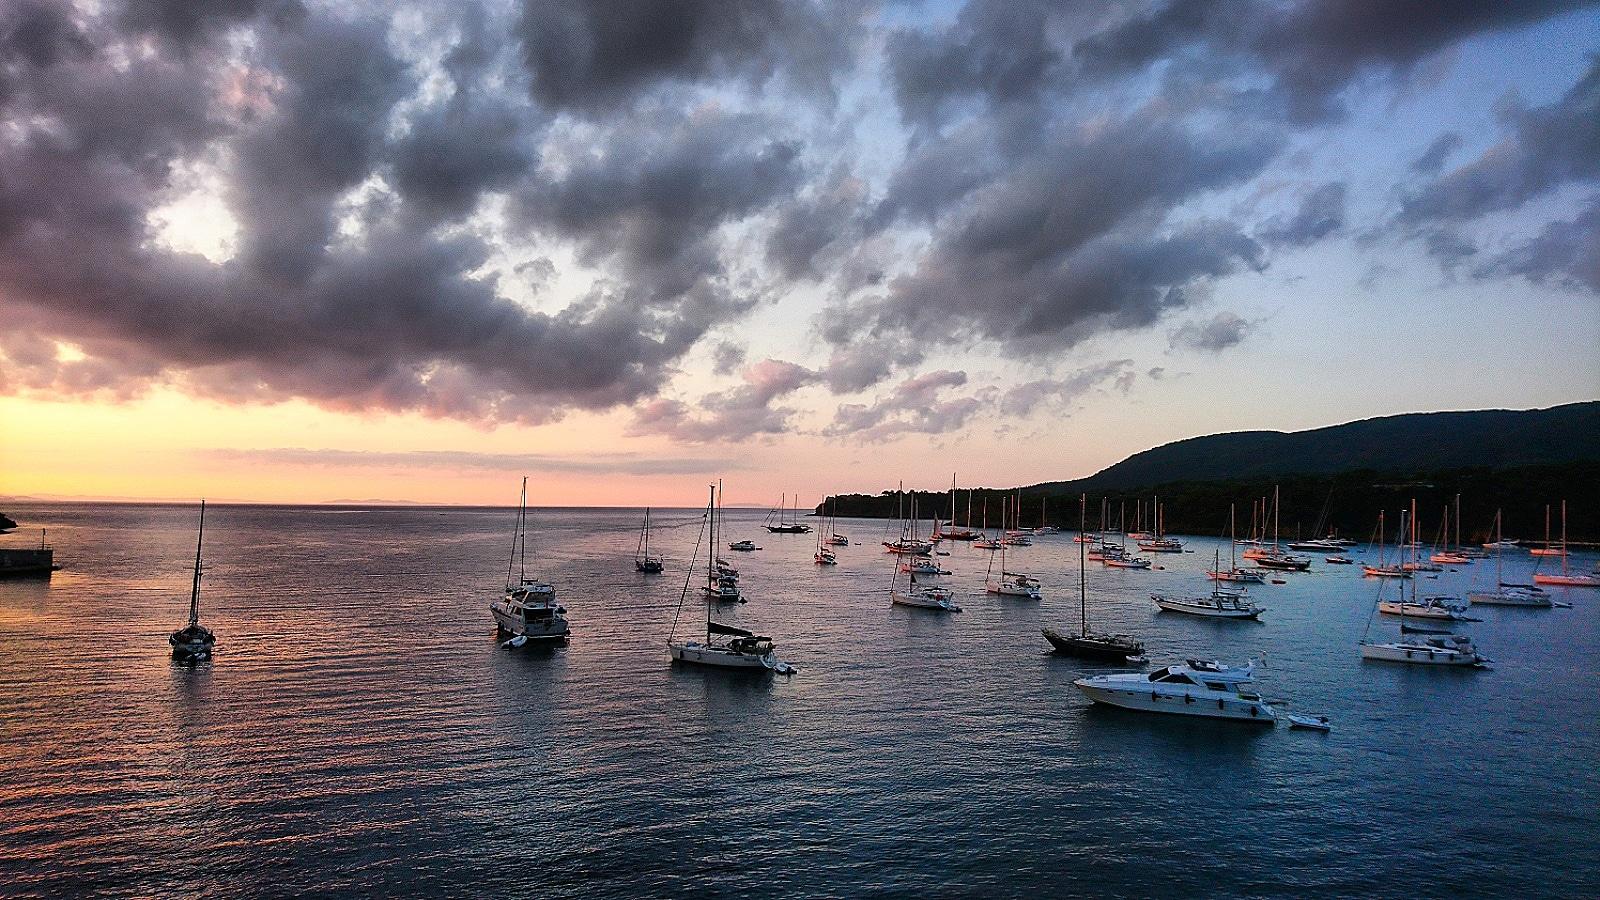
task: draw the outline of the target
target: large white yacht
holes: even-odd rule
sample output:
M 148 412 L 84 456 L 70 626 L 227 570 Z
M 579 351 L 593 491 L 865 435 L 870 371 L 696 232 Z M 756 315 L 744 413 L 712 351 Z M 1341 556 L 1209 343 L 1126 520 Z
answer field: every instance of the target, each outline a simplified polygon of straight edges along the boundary
M 1117 673 L 1080 678 L 1073 682 L 1091 701 L 1134 710 L 1273 724 L 1276 720 L 1277 711 L 1257 693 L 1246 688 L 1253 680 L 1253 663 L 1242 667 L 1226 667 L 1214 661 L 1188 660 L 1183 664 L 1166 666 L 1152 673 Z
M 508 580 L 502 597 L 489 603 L 499 633 L 511 635 L 503 646 L 518 648 L 530 640 L 563 639 L 569 635 L 570 628 L 565 615 L 566 610 L 558 603 L 555 589 L 551 584 L 527 577 L 526 564 L 527 515 L 526 510 L 526 478 L 524 476 L 513 547 L 514 559 L 520 560 L 520 575 L 515 583 Z

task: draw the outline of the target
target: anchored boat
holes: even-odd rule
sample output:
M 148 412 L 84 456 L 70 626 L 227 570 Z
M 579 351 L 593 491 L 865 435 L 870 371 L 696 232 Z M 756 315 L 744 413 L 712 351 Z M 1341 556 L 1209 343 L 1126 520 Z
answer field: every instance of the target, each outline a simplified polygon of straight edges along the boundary
M 1277 711 L 1256 692 L 1247 688 L 1253 681 L 1254 663 L 1241 667 L 1228 667 L 1214 661 L 1190 659 L 1183 664 L 1166 666 L 1152 673 L 1117 673 L 1075 679 L 1074 685 L 1092 701 L 1133 710 L 1268 724 L 1276 723 Z

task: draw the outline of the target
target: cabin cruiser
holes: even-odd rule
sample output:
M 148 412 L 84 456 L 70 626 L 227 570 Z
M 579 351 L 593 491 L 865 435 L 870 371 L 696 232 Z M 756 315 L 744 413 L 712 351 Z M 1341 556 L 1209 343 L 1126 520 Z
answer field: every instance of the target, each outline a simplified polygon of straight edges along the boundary
M 1337 565 L 1352 565 L 1355 561 L 1345 556 L 1325 556 L 1325 562 Z
M 1275 723 L 1277 712 L 1259 694 L 1246 688 L 1253 680 L 1253 663 L 1242 667 L 1228 667 L 1214 661 L 1188 660 L 1184 664 L 1170 665 L 1150 673 L 1114 673 L 1077 679 L 1072 683 L 1092 701 L 1126 709 L 1270 724 Z
M 503 597 L 490 603 L 491 612 L 499 631 L 512 636 L 510 643 L 515 647 L 528 640 L 563 639 L 569 635 L 569 624 L 565 616 L 566 609 L 557 602 L 555 589 L 551 584 L 523 577 L 517 584 L 507 588 Z
M 1398 565 L 1364 565 L 1362 569 L 1365 576 L 1383 578 L 1412 578 L 1412 572 Z
M 707 620 L 705 641 L 669 642 L 669 650 L 672 660 L 714 667 L 789 675 L 797 673 L 795 667 L 777 658 L 772 639 L 749 630 Z
M 741 552 L 751 552 L 761 549 L 752 541 L 747 539 L 730 543 L 728 546 L 730 550 Z
M 1409 601 L 1399 600 L 1383 600 L 1378 603 L 1378 610 L 1383 613 L 1411 618 L 1445 619 L 1455 621 L 1470 621 L 1465 612 L 1468 602 L 1456 597 L 1432 596 Z
M 1038 580 L 1024 574 L 1010 573 L 1003 573 L 1000 580 L 989 580 L 986 584 L 987 592 L 1003 596 L 1019 597 L 1034 600 L 1040 600 L 1042 596 Z
M 1409 639 L 1403 635 L 1400 640 L 1392 642 L 1364 642 L 1360 645 L 1362 659 L 1429 665 L 1442 665 L 1480 668 L 1491 661 L 1479 652 L 1468 636 L 1451 634 Z
M 1287 542 L 1288 550 L 1329 554 L 1346 552 L 1346 543 L 1329 539 L 1310 539 L 1312 540 Z
M 1257 619 L 1266 609 L 1251 602 L 1241 593 L 1224 591 L 1219 588 L 1214 590 L 1209 597 L 1185 597 L 1152 593 L 1151 598 L 1158 607 L 1163 610 L 1206 617 L 1232 619 Z

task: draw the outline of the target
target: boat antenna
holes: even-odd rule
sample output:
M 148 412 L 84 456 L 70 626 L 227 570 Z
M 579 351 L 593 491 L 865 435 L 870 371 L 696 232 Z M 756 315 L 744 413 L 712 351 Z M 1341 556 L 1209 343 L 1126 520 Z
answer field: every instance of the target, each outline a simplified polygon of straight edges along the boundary
M 202 498 L 200 508 L 199 535 L 197 539 L 197 544 L 193 575 L 189 623 L 190 627 L 198 626 L 198 601 L 200 586 L 202 566 L 201 559 L 201 550 L 203 543 L 203 533 L 205 509 L 205 500 Z

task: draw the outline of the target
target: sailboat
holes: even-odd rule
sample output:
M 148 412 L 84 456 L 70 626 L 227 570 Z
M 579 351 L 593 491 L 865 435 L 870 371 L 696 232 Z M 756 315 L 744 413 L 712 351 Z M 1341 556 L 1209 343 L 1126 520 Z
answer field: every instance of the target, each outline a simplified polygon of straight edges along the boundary
M 1385 513 L 1381 510 L 1376 533 L 1376 545 L 1377 551 L 1375 564 L 1363 564 L 1363 572 L 1366 577 L 1387 578 L 1401 578 L 1408 579 L 1412 577 L 1412 573 L 1400 564 L 1399 556 L 1401 552 L 1397 546 L 1397 554 L 1395 562 L 1386 564 L 1384 560 L 1385 550 Z
M 502 646 L 519 647 L 533 639 L 565 639 L 570 631 L 564 608 L 557 601 L 555 589 L 551 584 L 527 577 L 526 565 L 527 509 L 527 478 L 524 476 L 511 556 L 508 562 L 507 583 L 502 597 L 491 602 L 490 609 L 499 633 L 512 635 Z M 514 584 L 511 579 L 512 570 L 520 562 L 520 575 Z
M 1151 599 L 1160 610 L 1213 618 L 1234 619 L 1258 619 L 1266 608 L 1249 601 L 1243 593 L 1223 589 L 1219 583 L 1214 583 L 1210 597 L 1194 597 L 1159 594 L 1152 594 Z M 1214 550 L 1214 570 L 1220 568 L 1220 550 Z
M 1562 573 L 1541 573 L 1536 570 L 1533 577 L 1534 583 L 1572 587 L 1600 587 L 1600 574 L 1571 572 L 1568 567 L 1567 540 L 1567 505 L 1565 500 L 1562 500 L 1562 519 L 1561 540 L 1559 555 L 1562 561 Z
M 988 550 L 995 550 L 1003 546 L 998 536 L 992 536 L 988 533 L 987 516 L 987 496 L 984 501 L 983 518 L 983 529 L 978 538 L 972 543 L 973 548 Z M 1005 530 L 1002 525 L 1001 531 Z
M 172 658 L 180 662 L 196 662 L 209 659 L 214 649 L 215 639 L 213 633 L 199 623 L 199 597 L 202 568 L 201 554 L 203 543 L 203 530 L 206 501 L 202 500 L 200 506 L 199 531 L 193 573 L 189 620 L 186 626 L 173 632 L 169 636 Z
M 1555 556 L 1565 556 L 1565 546 L 1555 547 L 1551 538 L 1551 506 L 1546 503 L 1545 514 L 1545 538 L 1542 546 L 1530 548 L 1528 552 L 1534 557 Z
M 938 575 L 920 575 L 914 571 L 906 572 L 906 584 L 902 587 L 899 580 L 903 567 L 897 564 L 892 570 L 890 589 L 891 605 L 895 605 L 944 612 L 958 612 L 962 609 L 954 600 L 954 591 L 940 583 Z M 901 541 L 914 540 L 914 534 L 903 531 Z M 890 552 L 898 552 L 891 548 Z
M 777 658 L 772 639 L 750 630 L 714 621 L 711 614 L 712 598 L 708 597 L 706 603 L 705 636 L 703 640 L 677 640 L 676 633 L 678 618 L 687 596 L 689 581 L 686 580 L 668 640 L 669 655 L 675 661 L 711 667 L 762 673 L 792 675 L 798 671 L 795 667 Z M 715 534 L 715 521 L 719 490 L 718 485 L 710 485 L 711 495 L 707 510 L 707 525 L 702 528 L 701 538 L 705 537 L 707 527 Z M 708 580 L 717 579 L 715 559 L 715 536 L 708 543 Z
M 883 542 L 886 552 L 894 554 L 927 556 L 933 552 L 933 543 L 919 539 L 916 535 L 916 523 L 917 519 L 915 490 L 912 494 L 910 507 L 911 519 L 903 519 L 904 510 L 903 481 L 897 493 L 897 518 L 900 522 L 901 536 L 893 542 L 887 541 Z
M 968 496 L 967 526 L 959 528 L 955 528 L 956 514 L 957 488 L 956 474 L 952 473 L 951 503 L 949 528 L 936 528 L 933 536 L 934 540 L 972 541 L 979 536 L 970 526 L 971 514 L 971 491 Z
M 1157 496 L 1152 502 L 1154 525 L 1154 533 L 1145 535 L 1144 539 L 1138 541 L 1138 547 L 1148 552 L 1173 553 L 1183 553 L 1183 546 L 1180 541 L 1166 537 L 1165 531 L 1164 510 Z
M 1143 657 L 1144 645 L 1127 634 L 1097 633 L 1090 630 L 1087 623 L 1086 600 L 1086 547 L 1079 542 L 1080 560 L 1080 628 L 1078 632 L 1064 635 L 1049 628 L 1042 629 L 1043 635 L 1057 651 L 1082 658 L 1116 661 L 1130 660 Z M 1086 529 L 1086 495 L 1080 495 L 1080 535 Z
M 831 535 L 825 540 L 829 546 L 849 546 L 849 538 L 838 531 L 837 514 L 837 497 L 831 497 L 833 504 L 833 513 L 829 520 L 828 530 Z
M 1409 572 L 1443 572 L 1442 565 L 1430 562 L 1423 562 L 1420 558 L 1417 551 L 1420 546 L 1415 502 L 1414 500 L 1410 518 L 1411 526 L 1408 545 L 1411 551 L 1411 559 L 1402 563 L 1402 568 Z
M 1265 583 L 1265 577 L 1259 570 L 1239 567 L 1236 556 L 1238 544 L 1235 534 L 1235 505 L 1230 503 L 1229 531 L 1230 551 L 1230 569 L 1223 571 L 1219 565 L 1219 553 L 1214 553 L 1214 558 L 1218 563 L 1207 573 L 1211 580 L 1238 583 L 1261 584 Z
M 716 556 L 716 548 L 720 538 L 722 489 L 720 481 L 712 487 L 711 504 L 708 509 L 708 528 L 711 539 L 708 543 L 708 567 L 706 584 L 702 586 L 702 595 L 707 602 L 732 603 L 742 603 L 747 602 L 738 586 L 739 578 L 738 571 Z M 737 542 L 729 548 L 738 549 Z
M 1513 606 L 1551 609 L 1553 601 L 1545 590 L 1532 584 L 1505 583 L 1503 579 L 1502 550 L 1507 542 L 1503 541 L 1502 526 L 1502 510 L 1497 510 L 1494 525 L 1496 540 L 1493 544 L 1495 557 L 1496 587 L 1494 591 L 1474 591 L 1467 594 L 1473 604 Z
M 658 574 L 664 571 L 664 560 L 660 557 L 651 555 L 649 546 L 651 509 L 646 506 L 640 537 L 636 548 L 635 563 L 637 572 L 648 574 Z
M 991 552 L 989 564 L 989 571 L 986 575 L 986 592 L 1003 596 L 1018 597 L 1033 600 L 1041 600 L 1040 582 L 1025 574 L 1006 572 L 1006 548 L 1009 542 L 1002 541 L 999 549 L 1000 577 L 997 581 L 993 576 L 995 554 Z M 1005 514 L 1002 513 L 1002 530 L 1005 523 Z
M 780 499 L 780 507 L 770 512 L 763 526 L 771 533 L 780 534 L 795 534 L 808 533 L 812 530 L 810 526 L 796 521 L 791 521 L 787 518 L 789 510 L 787 504 L 787 495 L 783 494 Z M 798 504 L 798 494 L 794 500 Z M 796 520 L 798 515 L 796 507 Z
M 814 562 L 819 565 L 838 565 L 837 556 L 825 541 L 824 532 L 830 530 L 825 523 L 823 527 L 817 530 L 817 542 L 814 554 Z M 824 512 L 826 508 L 826 498 L 824 504 Z
M 1472 563 L 1472 558 L 1461 548 L 1459 536 L 1460 522 L 1460 493 L 1454 497 L 1454 517 L 1456 533 L 1452 544 L 1450 528 L 1452 518 L 1450 505 L 1445 507 L 1444 520 L 1439 540 L 1436 544 L 1434 552 L 1429 557 L 1430 562 L 1443 565 L 1463 565 Z
M 1275 484 L 1273 498 L 1273 537 L 1270 549 L 1252 556 L 1250 551 L 1245 552 L 1246 557 L 1254 559 L 1257 567 L 1281 571 L 1299 571 L 1308 569 L 1311 563 L 1308 558 L 1291 555 L 1282 548 L 1279 529 L 1280 509 L 1279 488 Z M 1266 522 L 1263 517 L 1263 531 Z

